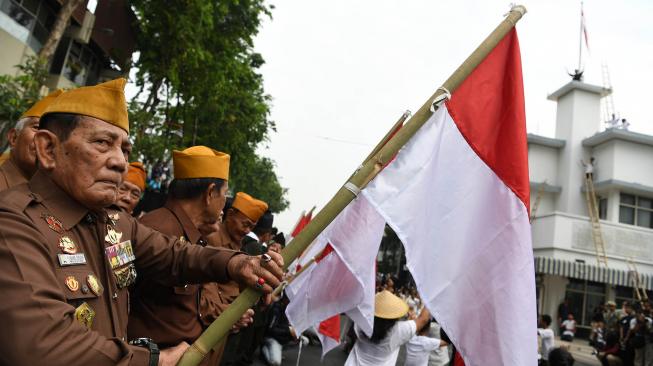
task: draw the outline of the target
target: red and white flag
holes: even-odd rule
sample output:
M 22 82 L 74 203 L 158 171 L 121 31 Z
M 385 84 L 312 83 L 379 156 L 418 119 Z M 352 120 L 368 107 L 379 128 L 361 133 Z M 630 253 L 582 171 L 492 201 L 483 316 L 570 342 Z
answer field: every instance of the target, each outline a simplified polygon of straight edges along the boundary
M 448 102 L 442 105 L 399 153 L 394 161 L 377 176 L 354 202 L 344 210 L 319 238 L 322 248 L 331 242 L 337 255 L 328 255 L 294 288 L 287 314 L 293 326 L 315 324 L 345 309 L 363 331 L 370 335 L 373 319 L 374 263 L 385 222 L 392 227 L 405 246 L 408 267 L 413 275 L 423 302 L 445 330 L 462 355 L 466 365 L 511 365 L 528 366 L 537 364 L 536 314 L 534 269 L 529 219 L 529 184 L 523 87 L 518 40 L 513 29 L 459 87 Z

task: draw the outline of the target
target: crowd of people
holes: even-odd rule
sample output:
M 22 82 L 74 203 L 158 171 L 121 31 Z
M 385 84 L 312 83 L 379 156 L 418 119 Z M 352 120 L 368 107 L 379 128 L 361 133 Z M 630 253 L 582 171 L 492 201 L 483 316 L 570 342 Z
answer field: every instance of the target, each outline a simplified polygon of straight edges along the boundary
M 653 365 L 653 322 L 651 302 L 647 299 L 635 302 L 623 301 L 619 310 L 614 300 L 599 304 L 592 312 L 590 326 L 589 343 L 594 349 L 593 353 L 604 366 L 648 366 Z M 542 359 L 541 364 L 550 364 L 550 354 L 555 348 L 555 334 L 553 328 L 552 319 L 548 314 L 540 315 L 538 334 L 540 341 L 540 354 Z M 577 324 L 573 313 L 569 312 L 569 303 L 566 298 L 558 309 L 558 326 L 561 341 L 572 342 L 576 336 Z

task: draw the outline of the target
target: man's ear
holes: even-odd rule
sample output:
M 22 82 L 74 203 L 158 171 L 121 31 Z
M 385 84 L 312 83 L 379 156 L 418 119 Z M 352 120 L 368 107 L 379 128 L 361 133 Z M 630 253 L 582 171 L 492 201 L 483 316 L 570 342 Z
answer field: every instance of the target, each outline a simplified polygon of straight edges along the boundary
M 14 148 L 16 144 L 18 137 L 19 134 L 16 128 L 11 128 L 7 133 L 7 138 L 10 148 Z
M 52 170 L 55 168 L 56 154 L 57 149 L 61 143 L 56 135 L 47 130 L 38 130 L 34 136 L 34 142 L 36 150 L 38 165 L 46 170 Z
M 214 196 L 216 194 L 215 189 L 215 183 L 210 183 L 206 189 L 204 193 L 205 203 L 207 205 L 209 205 L 211 200 Z

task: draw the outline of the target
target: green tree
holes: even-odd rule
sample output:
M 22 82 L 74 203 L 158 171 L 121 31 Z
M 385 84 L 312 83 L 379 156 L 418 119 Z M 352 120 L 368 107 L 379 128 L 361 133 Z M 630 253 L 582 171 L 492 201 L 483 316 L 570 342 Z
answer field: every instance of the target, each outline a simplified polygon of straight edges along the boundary
M 184 0 L 157 1 L 153 0 L 132 0 L 139 21 L 138 46 L 139 56 L 134 66 L 137 70 L 136 81 L 139 91 L 134 101 L 130 104 L 131 134 L 134 144 L 134 153 L 148 165 L 170 160 L 171 150 L 201 144 L 226 152 L 232 155 L 230 186 L 234 191 L 245 191 L 267 201 L 275 212 L 281 211 L 289 204 L 284 197 L 286 190 L 281 187 L 274 171 L 274 165 L 270 160 L 257 156 L 255 148 L 268 139 L 269 132 L 275 130 L 274 122 L 269 119 L 269 96 L 263 91 L 263 80 L 258 70 L 264 61 L 260 54 L 253 51 L 253 38 L 258 31 L 262 17 L 270 15 L 271 7 L 266 6 L 262 0 L 228 0 L 222 1 Z
M 6 137 L 7 133 L 15 124 L 24 112 L 41 98 L 41 89 L 47 78 L 48 73 L 44 61 L 36 57 L 28 57 L 24 64 L 15 66 L 20 70 L 17 76 L 7 75 L 0 75 L 0 152 L 6 150 L 8 144 Z

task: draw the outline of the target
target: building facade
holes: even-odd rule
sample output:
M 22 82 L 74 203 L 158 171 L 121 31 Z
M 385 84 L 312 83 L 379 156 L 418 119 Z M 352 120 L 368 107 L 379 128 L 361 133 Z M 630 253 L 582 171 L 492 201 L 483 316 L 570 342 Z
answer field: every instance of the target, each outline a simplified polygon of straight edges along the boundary
M 92 85 L 121 76 L 127 75 L 135 45 L 135 30 L 136 18 L 125 0 L 98 0 L 93 2 L 85 1 L 76 9 L 68 26 L 55 52 L 50 66 L 47 87 L 51 89 Z M 0 0 L 0 44 L 2 48 L 0 55 L 0 74 L 16 75 L 19 71 L 15 66 L 24 62 L 27 57 L 36 55 L 41 49 L 49 36 L 62 2 L 55 0 Z
M 581 329 L 588 330 L 594 310 L 600 304 L 612 299 L 619 306 L 625 300 L 638 300 L 633 286 L 635 276 L 640 280 L 640 293 L 649 293 L 653 288 L 653 137 L 619 128 L 612 128 L 601 131 L 600 99 L 610 94 L 612 90 L 578 81 L 571 81 L 547 97 L 557 103 L 555 138 L 528 134 L 528 144 L 532 213 L 532 236 L 536 270 L 538 313 L 551 315 L 555 320 L 558 316 L 558 306 L 566 299 Z M 594 157 L 593 179 L 607 264 L 598 262 L 586 196 L 585 166 Z

